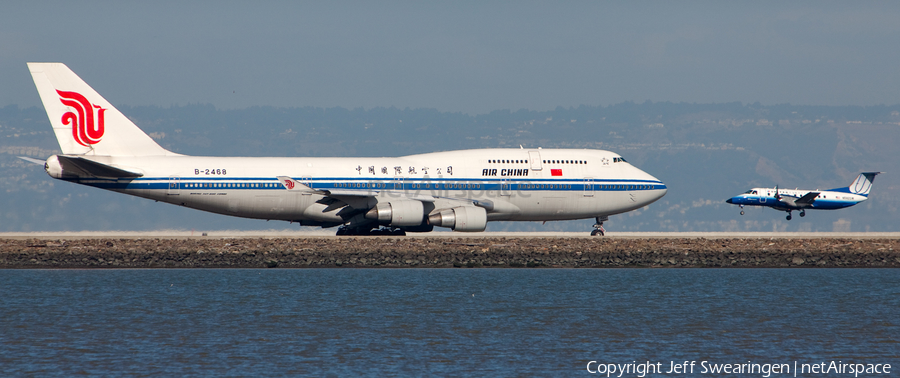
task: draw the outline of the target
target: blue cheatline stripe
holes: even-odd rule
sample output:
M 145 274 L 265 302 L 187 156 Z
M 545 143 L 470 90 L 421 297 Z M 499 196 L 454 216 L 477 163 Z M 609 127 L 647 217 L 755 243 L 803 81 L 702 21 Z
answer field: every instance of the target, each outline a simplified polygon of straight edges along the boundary
M 307 183 L 315 189 L 361 189 L 384 190 L 493 190 L 538 191 L 625 191 L 658 190 L 667 188 L 661 181 L 626 179 L 621 180 L 607 179 L 592 179 L 586 186 L 585 179 L 529 179 L 431 178 L 427 179 L 411 178 L 395 179 L 391 178 L 324 177 L 326 178 L 292 178 L 297 181 Z M 79 183 L 105 189 L 142 189 L 159 190 L 168 189 L 191 190 L 278 190 L 284 188 L 276 178 L 256 177 L 176 177 L 178 188 L 170 188 L 170 178 L 166 177 L 144 178 L 130 180 L 95 179 L 69 180 Z

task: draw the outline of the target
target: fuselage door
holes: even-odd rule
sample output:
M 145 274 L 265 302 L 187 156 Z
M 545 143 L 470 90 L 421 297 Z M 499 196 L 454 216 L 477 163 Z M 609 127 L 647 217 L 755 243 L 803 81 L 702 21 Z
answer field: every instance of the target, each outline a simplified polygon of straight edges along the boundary
M 508 179 L 501 179 L 500 188 L 500 195 L 503 196 L 509 196 L 510 194 L 510 184 Z
M 542 170 L 542 162 L 541 158 L 540 153 L 539 151 L 528 151 L 531 168 L 533 170 L 538 171 Z
M 180 190 L 180 178 L 177 176 L 170 176 L 168 180 L 167 191 L 167 195 L 179 195 L 180 193 L 179 188 Z
M 403 178 L 401 177 L 396 177 L 394 178 L 393 189 L 396 190 L 402 190 L 403 188 Z
M 591 178 L 584 178 L 584 183 L 583 181 L 584 189 L 583 196 L 586 197 L 593 197 L 594 193 L 593 184 L 593 179 Z

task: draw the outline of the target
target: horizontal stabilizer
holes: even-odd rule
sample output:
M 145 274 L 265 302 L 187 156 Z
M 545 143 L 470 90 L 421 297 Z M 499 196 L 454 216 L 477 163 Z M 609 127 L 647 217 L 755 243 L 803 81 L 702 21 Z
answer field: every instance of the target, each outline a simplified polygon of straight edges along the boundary
M 795 201 L 795 203 L 802 204 L 811 204 L 816 201 L 815 200 L 816 198 L 819 194 L 819 192 L 809 192 Z
M 63 172 L 81 177 L 112 178 L 110 179 L 121 178 L 135 178 L 142 177 L 143 174 L 114 167 L 83 158 L 79 157 L 73 157 L 57 155 L 56 158 L 61 166 Z
M 45 164 L 45 160 L 41 160 L 28 157 L 18 156 L 18 158 L 31 163 L 41 165 L 43 166 Z

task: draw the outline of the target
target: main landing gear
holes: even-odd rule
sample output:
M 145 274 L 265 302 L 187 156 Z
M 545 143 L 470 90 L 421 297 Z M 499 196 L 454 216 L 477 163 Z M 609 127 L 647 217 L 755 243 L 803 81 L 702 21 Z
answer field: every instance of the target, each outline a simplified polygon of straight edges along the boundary
M 605 217 L 601 218 L 602 217 L 596 217 L 596 222 L 593 226 L 594 229 L 591 232 L 591 236 L 596 236 L 598 235 L 603 236 L 605 235 L 605 231 L 603 227 L 604 220 L 605 221 L 609 219 Z
M 346 226 L 340 226 L 336 232 L 336 236 L 405 236 L 406 232 L 401 229 L 397 229 L 385 227 L 373 229 L 361 228 L 353 228 Z

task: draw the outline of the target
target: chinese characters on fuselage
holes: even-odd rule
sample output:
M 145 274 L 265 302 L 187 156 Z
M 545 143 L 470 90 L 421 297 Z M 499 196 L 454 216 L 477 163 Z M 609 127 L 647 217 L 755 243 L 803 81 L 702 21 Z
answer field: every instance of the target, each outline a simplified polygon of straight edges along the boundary
M 407 171 L 409 175 L 416 175 L 420 173 L 424 175 L 428 175 L 428 171 L 432 168 L 426 166 L 417 169 L 415 166 L 408 166 Z M 402 175 L 403 171 L 403 166 L 393 166 L 393 173 L 397 176 Z M 376 175 L 376 166 L 368 166 L 368 173 L 372 175 Z M 386 165 L 380 168 L 381 174 L 386 175 L 389 173 L 389 169 Z M 445 172 L 449 175 L 453 175 L 453 166 L 446 166 Z M 364 168 L 360 165 L 354 168 L 361 175 Z M 436 168 L 437 174 L 442 175 L 442 168 Z

